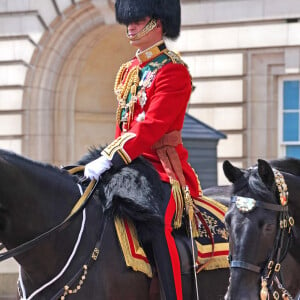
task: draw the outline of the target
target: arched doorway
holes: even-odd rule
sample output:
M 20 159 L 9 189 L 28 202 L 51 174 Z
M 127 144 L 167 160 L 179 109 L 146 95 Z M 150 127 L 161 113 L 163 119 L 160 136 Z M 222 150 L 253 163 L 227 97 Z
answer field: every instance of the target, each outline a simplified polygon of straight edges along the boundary
M 133 51 L 126 40 L 123 28 L 116 24 L 106 25 L 100 10 L 89 3 L 78 8 L 71 9 L 66 16 L 57 18 L 51 26 L 51 32 L 46 32 L 41 40 L 38 50 L 34 54 L 32 61 L 33 68 L 27 74 L 23 105 L 24 110 L 23 127 L 24 136 L 23 145 L 23 154 L 32 158 L 57 165 L 73 163 L 85 153 L 89 146 L 108 143 L 114 137 L 115 114 L 116 104 L 113 89 L 115 75 L 121 63 L 133 56 Z

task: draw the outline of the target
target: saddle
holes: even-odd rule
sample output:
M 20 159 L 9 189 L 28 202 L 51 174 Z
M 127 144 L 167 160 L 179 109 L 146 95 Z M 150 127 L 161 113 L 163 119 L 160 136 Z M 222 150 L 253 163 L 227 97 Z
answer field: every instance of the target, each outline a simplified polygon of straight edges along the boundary
M 202 195 L 199 199 L 192 199 L 196 209 L 194 213 L 198 214 L 199 224 L 197 237 L 194 240 L 194 254 L 197 261 L 193 262 L 191 240 L 187 235 L 184 226 L 174 230 L 173 232 L 180 258 L 182 274 L 191 273 L 195 264 L 198 270 L 210 270 L 220 268 L 228 268 L 229 266 L 227 258 L 229 253 L 229 247 L 228 238 L 224 223 L 224 218 L 227 207 L 212 199 Z M 98 195 L 99 199 L 105 199 L 106 202 L 101 201 L 105 211 L 116 211 L 116 208 L 120 209 L 121 205 L 122 199 L 126 199 L 127 212 L 134 212 L 136 208 L 142 208 L 143 214 L 134 214 L 134 217 L 141 215 L 143 220 L 156 218 L 158 210 L 156 201 L 160 196 L 160 190 L 158 186 L 152 186 L 152 180 L 154 176 L 158 176 L 155 171 L 148 167 L 147 169 L 149 173 L 145 181 L 145 173 L 140 174 L 139 165 L 147 164 L 144 160 L 136 159 L 134 162 L 118 171 L 114 170 L 110 170 L 103 174 L 98 190 Z M 149 262 L 144 251 L 139 242 L 136 230 L 130 219 L 117 217 L 124 215 L 121 213 L 117 213 L 114 218 L 116 231 L 123 253 L 126 265 L 136 271 L 142 272 L 149 277 L 153 277 L 152 268 Z M 131 191 L 130 196 L 128 186 L 135 186 L 135 192 Z M 75 169 L 70 167 L 65 167 L 66 170 Z M 75 172 L 81 182 L 79 174 Z M 116 202 L 118 207 L 113 207 Z M 161 181 L 157 178 L 156 183 Z M 137 183 L 138 179 L 143 181 Z M 78 172 L 82 174 L 82 169 Z
M 197 270 L 210 270 L 229 267 L 228 261 L 229 247 L 228 238 L 224 223 L 224 216 L 227 209 L 226 207 L 212 199 L 204 196 L 200 199 L 194 201 L 207 225 L 200 226 L 199 231 L 199 237 L 194 239 L 194 252 L 196 260 Z M 123 253 L 126 265 L 136 271 L 142 272 L 152 279 L 153 275 L 152 268 L 143 249 L 139 242 L 136 230 L 133 224 L 130 220 L 123 219 L 116 217 L 115 222 L 116 231 L 118 236 Z M 188 274 L 193 272 L 193 265 L 191 240 L 187 235 L 184 228 L 173 231 L 176 244 L 179 254 L 182 274 Z M 210 233 L 207 231 L 209 229 Z

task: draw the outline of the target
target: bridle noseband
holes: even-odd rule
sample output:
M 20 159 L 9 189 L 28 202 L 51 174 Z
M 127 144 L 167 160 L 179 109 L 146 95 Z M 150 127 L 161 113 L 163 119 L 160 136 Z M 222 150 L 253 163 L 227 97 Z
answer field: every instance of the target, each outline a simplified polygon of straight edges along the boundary
M 275 282 L 278 288 L 282 291 L 283 299 L 293 299 L 291 296 L 279 281 L 277 274 L 279 275 L 281 263 L 287 254 L 289 248 L 291 237 L 291 230 L 294 224 L 294 219 L 289 215 L 288 202 L 288 190 L 283 175 L 277 170 L 273 169 L 276 184 L 279 195 L 280 204 L 274 204 L 256 200 L 252 198 L 237 196 L 231 196 L 231 204 L 235 204 L 238 209 L 241 213 L 249 213 L 258 207 L 273 211 L 279 212 L 279 225 L 273 249 L 266 265 L 262 268 L 259 266 L 243 261 L 233 260 L 230 254 L 229 255 L 230 268 L 242 268 L 259 274 L 262 273 L 261 282 L 262 289 L 261 290 L 261 299 L 267 299 L 269 293 L 268 288 L 270 289 L 273 295 L 274 299 L 279 299 L 279 293 L 274 290 L 273 283 Z

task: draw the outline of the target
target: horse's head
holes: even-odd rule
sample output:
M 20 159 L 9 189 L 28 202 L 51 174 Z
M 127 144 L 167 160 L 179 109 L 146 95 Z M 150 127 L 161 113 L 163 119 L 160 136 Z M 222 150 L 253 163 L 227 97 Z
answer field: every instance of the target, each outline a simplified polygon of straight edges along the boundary
M 239 169 L 226 160 L 223 165 L 224 172 L 229 181 L 233 183 L 231 203 L 225 217 L 225 221 L 229 232 L 230 242 L 231 280 L 225 299 L 255 300 L 259 299 L 261 292 L 266 292 L 266 290 L 261 290 L 261 279 L 266 278 L 267 287 L 271 283 L 278 270 L 274 271 L 276 264 L 281 262 L 285 255 L 288 247 L 287 242 L 289 234 L 284 231 L 289 231 L 290 223 L 281 231 L 279 221 L 280 217 L 289 222 L 287 202 L 287 193 L 284 191 L 280 192 L 281 189 L 285 190 L 285 183 L 279 181 L 284 180 L 281 173 L 273 170 L 269 163 L 263 160 L 258 160 L 257 166 L 246 169 Z M 270 261 L 274 261 L 274 267 L 269 265 Z

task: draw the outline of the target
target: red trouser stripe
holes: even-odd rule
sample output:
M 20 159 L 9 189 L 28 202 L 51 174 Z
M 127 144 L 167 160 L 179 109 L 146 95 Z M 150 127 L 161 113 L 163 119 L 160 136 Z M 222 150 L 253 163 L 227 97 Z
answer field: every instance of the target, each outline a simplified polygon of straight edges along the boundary
M 172 233 L 172 220 L 175 213 L 176 207 L 175 201 L 172 192 L 171 195 L 169 203 L 166 210 L 165 217 L 165 235 L 169 251 L 172 266 L 173 272 L 173 276 L 176 290 L 177 300 L 181 300 L 183 299 L 182 294 L 182 287 L 181 276 L 180 261 L 177 248 Z

